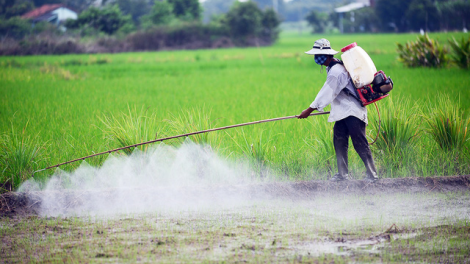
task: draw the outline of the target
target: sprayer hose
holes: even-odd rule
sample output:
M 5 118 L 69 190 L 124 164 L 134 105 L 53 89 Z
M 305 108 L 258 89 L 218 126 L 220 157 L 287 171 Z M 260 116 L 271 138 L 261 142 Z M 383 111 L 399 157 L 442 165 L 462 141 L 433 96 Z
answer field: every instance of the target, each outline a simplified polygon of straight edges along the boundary
M 373 142 L 369 143 L 369 145 L 373 145 L 377 140 L 379 136 L 381 128 L 381 119 L 380 112 L 376 103 L 375 101 L 374 104 L 376 108 L 378 115 L 379 121 L 379 125 L 376 137 Z

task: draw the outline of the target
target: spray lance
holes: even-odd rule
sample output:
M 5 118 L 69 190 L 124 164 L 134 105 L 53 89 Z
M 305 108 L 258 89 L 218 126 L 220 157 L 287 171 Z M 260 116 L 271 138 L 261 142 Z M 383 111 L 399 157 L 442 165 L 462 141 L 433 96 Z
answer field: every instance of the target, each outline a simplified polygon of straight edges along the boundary
M 251 125 L 269 122 L 284 120 L 289 119 L 296 118 L 299 116 L 295 115 L 296 116 L 290 116 L 275 118 L 256 121 L 221 127 L 193 132 L 188 133 L 174 136 L 167 137 L 139 143 L 127 146 L 106 151 L 87 156 L 65 162 L 51 166 L 45 168 L 40 170 L 34 171 L 32 175 L 34 177 L 35 173 L 47 170 L 52 168 L 56 168 L 60 166 L 72 163 L 78 161 L 82 161 L 89 158 L 111 153 L 126 149 L 140 146 L 153 143 L 160 142 L 167 140 L 190 136 L 200 134 L 216 131 L 228 129 L 238 127 Z M 313 113 L 308 116 L 314 116 L 328 114 L 331 112 L 320 112 L 318 113 Z

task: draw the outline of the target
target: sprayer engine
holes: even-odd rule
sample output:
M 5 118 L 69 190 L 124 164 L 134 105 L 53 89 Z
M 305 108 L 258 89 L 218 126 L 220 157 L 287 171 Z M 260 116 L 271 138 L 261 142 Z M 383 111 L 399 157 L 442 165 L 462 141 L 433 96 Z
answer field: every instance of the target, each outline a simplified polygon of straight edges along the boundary
M 374 78 L 372 83 L 359 88 L 356 88 L 357 94 L 363 106 L 367 105 L 387 97 L 389 92 L 393 89 L 393 82 L 389 75 L 388 79 L 383 71 L 378 71 L 380 72 L 375 73 Z

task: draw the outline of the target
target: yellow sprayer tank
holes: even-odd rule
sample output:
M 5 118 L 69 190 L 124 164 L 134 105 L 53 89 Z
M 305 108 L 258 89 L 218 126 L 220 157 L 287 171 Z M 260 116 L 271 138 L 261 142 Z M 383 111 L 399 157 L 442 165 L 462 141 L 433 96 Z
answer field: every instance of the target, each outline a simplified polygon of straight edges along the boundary
M 344 65 L 346 69 L 349 73 L 352 80 L 357 89 L 373 82 L 374 75 L 377 71 L 375 66 L 373 62 L 367 53 L 359 46 L 355 42 L 341 49 L 342 52 L 341 57 L 343 61 Z

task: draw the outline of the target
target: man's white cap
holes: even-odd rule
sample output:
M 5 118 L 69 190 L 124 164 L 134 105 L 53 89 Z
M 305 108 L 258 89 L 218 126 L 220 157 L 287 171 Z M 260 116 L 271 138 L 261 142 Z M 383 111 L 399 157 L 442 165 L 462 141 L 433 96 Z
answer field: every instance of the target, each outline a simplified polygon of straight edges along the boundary
M 340 53 L 339 52 L 332 49 L 330 45 L 330 42 L 326 39 L 323 38 L 316 41 L 315 42 L 313 48 L 305 53 L 311 55 L 321 54 L 330 55 L 334 55 L 338 53 Z

